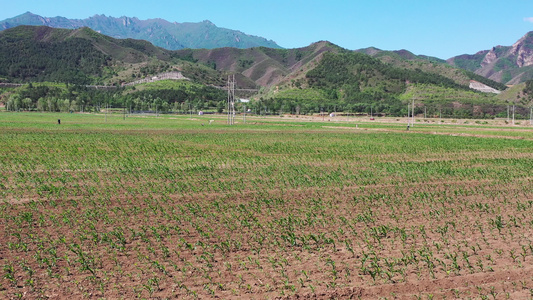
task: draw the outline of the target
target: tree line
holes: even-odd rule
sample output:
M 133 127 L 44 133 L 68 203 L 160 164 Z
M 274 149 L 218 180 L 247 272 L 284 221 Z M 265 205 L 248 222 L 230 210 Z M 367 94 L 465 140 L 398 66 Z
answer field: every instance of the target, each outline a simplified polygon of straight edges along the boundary
M 119 88 L 112 90 L 99 90 L 80 85 L 60 85 L 52 86 L 41 84 L 30 84 L 20 88 L 8 88 L 0 89 L 1 96 L 0 101 L 4 103 L 7 110 L 14 111 L 26 110 L 49 111 L 65 111 L 82 112 L 98 111 L 105 106 L 130 109 L 134 111 L 153 111 L 157 110 L 161 112 L 182 110 L 189 107 L 199 110 L 206 109 L 214 109 L 221 111 L 225 106 L 227 99 L 226 92 L 212 87 L 200 85 L 182 85 L 175 88 L 138 90 L 130 88 Z

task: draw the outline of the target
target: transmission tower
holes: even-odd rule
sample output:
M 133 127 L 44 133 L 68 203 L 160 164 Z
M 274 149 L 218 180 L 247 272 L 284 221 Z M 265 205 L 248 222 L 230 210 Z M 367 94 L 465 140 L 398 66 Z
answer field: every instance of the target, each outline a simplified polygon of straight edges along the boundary
M 227 86 L 228 94 L 227 109 L 228 113 L 228 119 L 227 121 L 228 125 L 234 125 L 235 121 L 235 75 L 229 75 L 228 78 Z

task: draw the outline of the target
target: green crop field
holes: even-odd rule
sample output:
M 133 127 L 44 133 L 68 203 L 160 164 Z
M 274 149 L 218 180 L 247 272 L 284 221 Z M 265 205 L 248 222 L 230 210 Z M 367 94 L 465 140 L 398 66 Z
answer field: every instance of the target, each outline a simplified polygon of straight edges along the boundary
M 465 298 L 480 299 L 533 298 L 533 128 L 524 122 L 519 126 L 456 122 L 419 122 L 408 132 L 402 122 L 328 121 L 276 117 L 264 118 L 249 117 L 248 122 L 229 127 L 221 116 L 180 116 L 26 113 L 0 113 L 0 298 L 89 298 L 130 299 L 134 298 L 269 299 L 276 298 L 445 299 Z

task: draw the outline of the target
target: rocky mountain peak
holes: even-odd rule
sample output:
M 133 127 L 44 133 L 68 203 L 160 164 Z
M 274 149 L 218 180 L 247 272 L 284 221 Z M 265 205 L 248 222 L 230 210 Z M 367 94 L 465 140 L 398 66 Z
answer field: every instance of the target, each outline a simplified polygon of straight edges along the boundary
M 526 67 L 533 65 L 533 30 L 522 37 L 511 46 L 497 46 L 493 47 L 489 50 L 480 51 L 472 55 L 467 54 L 454 57 L 448 60 L 451 65 L 472 71 L 479 75 L 502 83 L 511 84 L 516 84 L 533 78 L 533 74 Z
M 533 65 L 533 32 L 530 32 L 523 37 L 514 44 L 512 45 L 510 53 L 513 55 L 516 55 L 516 62 L 519 67 L 524 67 L 528 66 Z
M 481 61 L 481 66 L 484 67 L 491 64 L 498 59 L 498 57 L 496 51 L 496 47 L 493 47 L 485 56 L 482 62 Z
M 146 40 L 157 46 L 172 50 L 187 48 L 205 48 L 209 49 L 225 47 L 247 48 L 263 46 L 273 48 L 282 48 L 274 42 L 261 37 L 246 34 L 236 30 L 220 28 L 208 20 L 196 23 L 172 23 L 162 19 L 139 20 L 138 18 L 123 16 L 119 18 L 109 17 L 102 14 L 80 20 L 61 17 L 42 17 L 28 12 L 20 16 L 0 21 L 0 31 L 21 25 L 46 26 L 57 28 L 63 28 L 72 29 L 86 26 L 96 31 L 115 38 L 129 38 Z M 208 35 L 209 39 L 204 38 Z

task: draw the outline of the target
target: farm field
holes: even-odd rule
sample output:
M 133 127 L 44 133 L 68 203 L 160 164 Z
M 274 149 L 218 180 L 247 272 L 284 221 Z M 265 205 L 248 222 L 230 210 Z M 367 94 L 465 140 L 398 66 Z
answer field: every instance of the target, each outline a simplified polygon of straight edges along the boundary
M 225 119 L 206 116 L 135 116 L 109 115 L 80 114 L 0 113 L 0 299 L 77 298 L 131 299 L 135 298 L 218 299 L 533 299 L 533 127 L 490 124 L 416 124 L 409 132 L 401 122 L 335 122 L 281 118 L 249 118 L 247 124 L 225 125 Z

